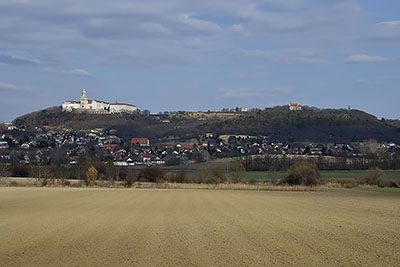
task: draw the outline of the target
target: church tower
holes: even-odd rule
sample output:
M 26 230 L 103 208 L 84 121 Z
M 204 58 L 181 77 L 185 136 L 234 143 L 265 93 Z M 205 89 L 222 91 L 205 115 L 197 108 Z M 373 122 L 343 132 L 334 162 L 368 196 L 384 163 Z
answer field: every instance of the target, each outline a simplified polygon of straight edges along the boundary
M 88 103 L 88 99 L 87 94 L 85 89 L 83 89 L 81 95 L 81 108 L 86 108 L 86 106 Z

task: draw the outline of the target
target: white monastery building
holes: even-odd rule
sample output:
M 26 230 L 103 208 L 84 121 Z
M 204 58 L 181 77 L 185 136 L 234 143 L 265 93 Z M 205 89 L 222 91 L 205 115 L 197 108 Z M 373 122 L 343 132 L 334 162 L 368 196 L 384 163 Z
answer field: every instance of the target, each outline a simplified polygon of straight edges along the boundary
M 102 101 L 96 100 L 89 100 L 85 89 L 83 89 L 81 96 L 80 101 L 71 100 L 64 102 L 62 106 L 62 110 L 66 112 L 86 112 L 98 114 L 106 114 L 127 113 L 133 113 L 137 111 L 137 107 L 133 105 L 121 103 L 110 103 Z

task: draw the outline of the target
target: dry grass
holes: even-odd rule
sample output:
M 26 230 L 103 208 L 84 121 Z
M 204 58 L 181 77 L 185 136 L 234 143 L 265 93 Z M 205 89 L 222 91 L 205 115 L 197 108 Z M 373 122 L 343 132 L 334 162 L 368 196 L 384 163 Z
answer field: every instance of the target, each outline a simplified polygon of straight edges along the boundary
M 0 192 L 0 266 L 195 266 L 397 266 L 400 261 L 400 228 L 398 224 L 400 216 L 400 196 L 339 189 L 329 192 L 265 192 L 243 191 L 187 190 L 143 190 L 88 188 L 23 188 L 1 187 Z
M 375 185 L 364 185 L 350 179 L 339 182 L 335 181 L 322 185 L 313 186 L 295 185 L 278 185 L 270 183 L 257 183 L 253 184 L 237 183 L 211 184 L 179 183 L 160 183 L 138 182 L 132 184 L 131 188 L 138 189 L 173 189 L 208 190 L 216 190 L 261 191 L 314 192 L 326 192 L 340 188 L 379 188 Z M 45 184 L 42 179 L 30 178 L 0 178 L 0 187 L 61 187 L 84 188 L 126 188 L 126 182 L 122 181 L 116 181 L 112 182 L 104 180 L 98 180 L 92 185 L 88 185 L 82 180 L 54 179 L 48 179 Z
M 269 183 L 243 184 L 244 183 L 236 184 L 232 184 L 228 183 L 224 184 L 205 184 L 183 183 L 159 183 L 137 182 L 132 185 L 132 188 L 143 189 L 188 189 L 211 190 L 243 190 L 266 191 L 294 191 L 305 192 L 303 191 L 315 192 L 328 191 L 329 187 L 325 185 L 314 186 L 292 185 L 276 185 Z M 0 186 L 23 187 L 88 187 L 83 180 L 62 180 L 60 179 L 48 180 L 45 184 L 43 179 L 27 178 L 11 178 L 7 179 L 4 179 Z M 108 188 L 121 188 L 125 187 L 126 182 L 119 181 L 112 183 L 109 181 L 99 180 L 89 187 Z
M 249 184 L 196 184 L 174 183 L 158 183 L 160 184 L 152 183 L 136 183 L 131 187 L 136 188 L 163 189 L 188 189 L 211 190 L 243 190 L 266 191 L 294 191 L 303 192 L 307 191 L 318 192 L 327 191 L 329 190 L 328 186 L 322 185 L 318 186 L 286 185 L 276 185 L 267 183 Z

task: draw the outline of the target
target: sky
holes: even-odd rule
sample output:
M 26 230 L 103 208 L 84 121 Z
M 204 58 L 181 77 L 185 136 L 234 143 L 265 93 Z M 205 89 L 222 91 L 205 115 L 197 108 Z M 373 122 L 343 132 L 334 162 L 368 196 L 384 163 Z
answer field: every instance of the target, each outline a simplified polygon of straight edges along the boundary
M 87 90 L 89 99 L 129 103 L 152 112 L 184 110 L 215 110 L 238 107 L 262 108 L 293 103 L 324 108 L 355 108 L 371 113 L 378 117 L 399 119 L 398 104 L 400 97 L 400 1 L 396 0 L 206 0 L 149 0 L 145 1 L 105 0 L 0 0 L 0 121 L 8 122 L 23 114 L 53 106 L 60 106 L 65 100 L 78 99 L 83 88 Z

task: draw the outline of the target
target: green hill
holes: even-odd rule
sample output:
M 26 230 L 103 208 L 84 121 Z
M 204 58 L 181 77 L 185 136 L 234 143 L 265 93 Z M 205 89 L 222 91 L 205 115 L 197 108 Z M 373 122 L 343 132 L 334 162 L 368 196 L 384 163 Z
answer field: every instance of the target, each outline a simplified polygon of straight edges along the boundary
M 320 109 L 312 107 L 303 107 L 303 111 L 289 111 L 288 106 L 278 106 L 272 108 L 226 116 L 221 113 L 203 113 L 194 116 L 179 112 L 174 114 L 166 115 L 120 114 L 101 115 L 82 113 L 68 113 L 62 112 L 60 107 L 55 107 L 28 114 L 17 118 L 13 122 L 16 126 L 29 130 L 46 125 L 67 127 L 78 131 L 96 128 L 117 129 L 118 135 L 128 140 L 132 137 L 148 137 L 154 141 L 185 140 L 198 137 L 210 132 L 215 136 L 224 135 L 241 135 L 266 136 L 272 140 L 295 142 L 331 142 L 335 143 L 354 142 L 370 139 L 375 139 L 379 141 L 400 141 L 400 129 L 393 123 L 378 119 L 373 115 L 357 110 L 333 109 Z
M 396 141 L 400 140 L 400 129 L 395 126 L 379 119 L 372 115 L 358 110 L 334 109 L 320 109 L 312 107 L 303 107 L 303 111 L 290 111 L 287 106 L 278 106 L 257 112 L 250 113 L 245 116 L 238 118 L 211 123 L 206 123 L 202 126 L 218 133 L 258 135 L 268 136 L 272 139 L 294 141 L 327 142 L 334 142 L 338 143 L 347 142 L 355 142 L 367 139 L 375 139 L 381 141 Z

